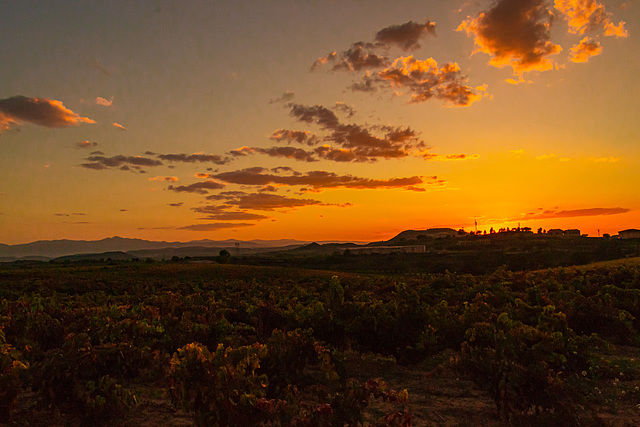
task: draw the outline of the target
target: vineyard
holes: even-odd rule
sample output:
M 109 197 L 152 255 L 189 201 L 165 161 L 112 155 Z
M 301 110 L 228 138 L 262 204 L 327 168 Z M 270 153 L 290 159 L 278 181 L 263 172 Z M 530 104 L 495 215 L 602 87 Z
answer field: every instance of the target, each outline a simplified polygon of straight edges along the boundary
M 636 425 L 640 415 L 640 259 L 632 258 L 584 266 L 513 272 L 501 267 L 486 276 L 455 273 L 396 275 L 341 273 L 314 270 L 207 263 L 115 262 L 97 265 L 16 263 L 0 266 L 0 425 L 256 425 L 331 426 L 354 425 L 406 426 L 411 425 Z

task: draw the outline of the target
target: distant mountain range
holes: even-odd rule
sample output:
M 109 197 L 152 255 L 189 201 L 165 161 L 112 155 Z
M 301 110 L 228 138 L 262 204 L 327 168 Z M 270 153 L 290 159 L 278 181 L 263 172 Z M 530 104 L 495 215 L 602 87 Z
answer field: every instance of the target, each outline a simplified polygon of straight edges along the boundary
M 112 252 L 125 252 L 143 258 L 161 258 L 175 256 L 215 255 L 222 249 L 238 248 L 244 252 L 258 252 L 262 250 L 293 248 L 306 245 L 312 242 L 288 239 L 270 240 L 262 240 L 258 239 L 246 241 L 231 239 L 219 241 L 211 240 L 197 240 L 186 242 L 146 241 L 148 240 L 124 238 L 116 236 L 95 241 L 73 240 L 60 240 L 40 241 L 24 244 L 12 245 L 0 244 L 0 261 L 8 262 L 18 260 L 46 260 L 66 256 L 82 254 L 100 254 Z

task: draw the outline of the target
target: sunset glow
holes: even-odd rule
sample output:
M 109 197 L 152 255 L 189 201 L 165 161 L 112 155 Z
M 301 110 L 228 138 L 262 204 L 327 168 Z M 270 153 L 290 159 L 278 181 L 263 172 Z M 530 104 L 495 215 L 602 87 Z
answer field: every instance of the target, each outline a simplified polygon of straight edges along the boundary
M 484 0 L 476 2 L 427 0 L 312 2 L 273 0 L 234 2 L 216 0 L 185 2 L 5 2 L 0 5 L 0 192 L 0 243 L 13 244 L 55 239 L 100 239 L 112 236 L 172 241 L 240 239 L 273 239 L 377 241 L 390 238 L 403 230 L 444 227 L 485 230 L 522 226 L 534 229 L 576 228 L 593 237 L 640 226 L 640 105 L 639 96 L 640 6 L 637 2 L 604 0 Z

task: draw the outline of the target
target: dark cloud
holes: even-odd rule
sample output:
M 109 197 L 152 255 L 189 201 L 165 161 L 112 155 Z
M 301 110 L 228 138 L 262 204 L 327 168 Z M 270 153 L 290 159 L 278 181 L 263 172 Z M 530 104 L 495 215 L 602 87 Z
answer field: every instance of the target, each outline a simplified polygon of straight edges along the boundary
M 205 163 L 210 162 L 219 165 L 223 165 L 229 163 L 230 159 L 219 155 L 211 154 L 196 153 L 194 154 L 158 154 L 157 157 L 163 160 L 171 162 L 200 163 Z
M 348 206 L 324 203 L 318 200 L 294 198 L 274 194 L 256 193 L 245 193 L 237 192 L 225 192 L 215 195 L 206 197 L 211 200 L 224 200 L 226 205 L 235 207 L 239 209 L 248 210 L 273 211 L 273 210 L 297 208 L 307 206 Z
M 145 157 L 137 156 L 130 156 L 118 155 L 110 157 L 99 155 L 94 155 L 85 159 L 91 163 L 84 163 L 80 165 L 85 168 L 97 170 L 101 170 L 113 168 L 118 168 L 121 170 L 128 171 L 132 169 L 142 172 L 142 167 L 155 167 L 163 164 L 161 161 Z
M 375 43 L 389 46 L 394 45 L 405 51 L 419 48 L 420 46 L 418 42 L 423 35 L 430 34 L 435 36 L 435 30 L 436 26 L 435 22 L 427 21 L 424 23 L 418 23 L 410 21 L 401 25 L 392 25 L 381 30 L 375 35 Z
M 62 102 L 60 101 L 43 98 L 30 98 L 23 96 L 16 96 L 4 99 L 0 99 L 0 131 L 9 129 L 11 125 L 19 125 L 23 122 L 28 122 L 39 125 L 53 128 L 77 126 L 81 123 L 95 123 L 95 121 L 86 117 L 82 117 L 64 106 Z
M 546 210 L 536 213 L 527 213 L 520 219 L 527 220 L 561 218 L 583 217 L 621 214 L 629 212 L 632 210 L 626 208 L 615 207 L 617 208 L 590 208 L 571 210 L 558 210 L 556 209 Z
M 180 227 L 176 228 L 180 230 L 203 231 L 214 231 L 222 229 L 229 229 L 249 227 L 256 225 L 249 223 L 208 223 L 204 224 L 197 224 Z
M 83 141 L 75 143 L 74 146 L 77 148 L 90 148 L 98 146 L 98 144 L 97 142 L 93 142 L 86 140 L 87 141 Z
M 293 92 L 289 91 L 285 91 L 280 97 L 273 99 L 270 100 L 269 103 L 270 104 L 291 102 L 295 96 Z
M 227 211 L 228 207 L 217 205 L 213 205 L 211 206 L 207 206 L 192 208 L 193 211 L 199 213 L 206 214 L 207 216 L 199 219 L 208 220 L 233 221 L 242 220 L 246 221 L 249 220 L 262 220 L 270 218 L 264 215 L 241 211 Z
M 492 8 L 479 14 L 475 17 L 469 17 L 459 25 L 458 31 L 464 31 L 469 35 L 473 36 L 478 50 L 491 56 L 490 64 L 497 67 L 511 66 L 516 74 L 534 70 L 543 71 L 551 69 L 554 64 L 548 57 L 560 52 L 562 48 L 550 41 L 550 28 L 554 17 L 547 0 L 498 0 Z
M 419 39 L 426 34 L 435 35 L 435 23 L 428 21 L 421 23 L 410 21 L 404 24 L 389 26 L 377 32 L 373 43 L 360 41 L 352 44 L 350 48 L 339 53 L 335 51 L 317 59 L 310 69 L 314 70 L 330 63 L 332 71 L 353 71 L 370 70 L 385 67 L 390 64 L 390 60 L 381 50 L 385 51 L 391 47 L 397 47 L 405 51 L 419 48 Z
M 335 110 L 341 112 L 347 116 L 347 118 L 350 118 L 354 116 L 356 112 L 355 111 L 352 107 L 343 102 L 336 102 L 335 106 L 332 108 Z
M 177 203 L 169 203 L 166 205 L 173 207 L 179 207 L 183 206 L 183 202 L 179 202 Z
M 319 126 L 326 134 L 316 138 L 316 145 L 331 143 L 340 146 L 340 150 L 324 146 L 316 150 L 314 154 L 319 157 L 334 160 L 342 158 L 342 161 L 374 161 L 378 158 L 399 158 L 417 154 L 417 152 L 427 149 L 425 143 L 419 138 L 417 133 L 409 127 L 375 126 L 342 123 L 333 111 L 320 105 L 309 106 L 291 103 L 290 108 L 290 114 L 298 121 Z M 291 132 L 301 132 L 278 130 L 277 135 L 286 135 Z M 309 145 L 309 140 L 303 140 Z
M 274 132 L 271 136 L 270 139 L 280 142 L 295 143 L 304 144 L 311 146 L 315 145 L 321 142 L 316 135 L 307 131 L 280 129 Z
M 314 162 L 319 160 L 314 157 L 313 153 L 311 153 L 302 149 L 293 147 L 273 147 L 265 149 L 266 148 L 252 147 L 240 147 L 242 148 L 232 151 L 240 155 L 244 155 L 257 153 L 267 155 L 273 157 L 285 158 L 299 160 L 297 161 Z
M 68 217 L 71 216 L 85 216 L 88 214 L 79 212 L 81 213 L 75 212 L 77 213 L 55 213 L 54 216 Z
M 333 172 L 319 171 L 313 171 L 305 174 L 291 175 L 281 175 L 266 173 L 266 170 L 259 168 L 251 168 L 230 172 L 220 173 L 213 176 L 217 179 L 228 183 L 244 185 L 257 185 L 261 186 L 270 185 L 301 186 L 309 187 L 315 189 L 342 188 L 367 189 L 402 188 L 423 184 L 423 178 L 417 176 L 402 178 L 395 178 L 387 180 L 373 179 L 356 177 L 351 175 L 339 175 Z
M 356 71 L 379 68 L 387 65 L 389 61 L 387 57 L 375 53 L 376 46 L 371 43 L 358 42 L 353 44 L 351 48 L 340 53 L 332 52 L 324 56 L 317 59 L 314 63 L 311 68 L 313 70 L 317 69 L 327 64 L 332 64 L 331 70 L 336 71 Z
M 224 188 L 224 184 L 218 182 L 212 181 L 205 181 L 192 184 L 185 186 L 176 186 L 170 185 L 167 190 L 178 192 L 182 192 L 202 194 L 206 194 L 210 190 L 215 190 Z

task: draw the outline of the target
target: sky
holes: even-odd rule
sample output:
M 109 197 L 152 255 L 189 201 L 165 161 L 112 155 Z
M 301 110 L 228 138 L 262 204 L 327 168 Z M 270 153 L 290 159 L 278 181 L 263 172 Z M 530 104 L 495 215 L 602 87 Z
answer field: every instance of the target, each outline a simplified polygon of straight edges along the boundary
M 15 244 L 54 239 L 94 240 L 113 236 L 172 241 L 243 239 L 274 239 L 374 241 L 389 239 L 403 230 L 448 227 L 469 231 L 508 227 L 577 228 L 591 237 L 640 226 L 640 56 L 640 6 L 638 0 L 391 0 L 77 1 L 23 1 L 0 2 L 0 244 Z

